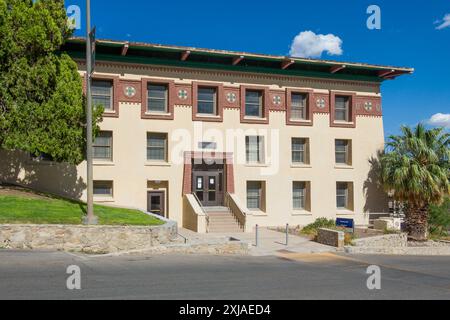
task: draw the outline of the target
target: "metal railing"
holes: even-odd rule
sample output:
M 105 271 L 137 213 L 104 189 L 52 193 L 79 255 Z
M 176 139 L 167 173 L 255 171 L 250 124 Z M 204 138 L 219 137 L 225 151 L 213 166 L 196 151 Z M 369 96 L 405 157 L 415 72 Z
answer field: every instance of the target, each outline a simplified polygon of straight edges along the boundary
M 245 211 L 240 208 L 233 198 L 230 193 L 227 192 L 225 198 L 225 205 L 228 207 L 235 218 L 237 220 L 240 227 L 241 228 L 245 230 L 246 220 L 246 215 Z

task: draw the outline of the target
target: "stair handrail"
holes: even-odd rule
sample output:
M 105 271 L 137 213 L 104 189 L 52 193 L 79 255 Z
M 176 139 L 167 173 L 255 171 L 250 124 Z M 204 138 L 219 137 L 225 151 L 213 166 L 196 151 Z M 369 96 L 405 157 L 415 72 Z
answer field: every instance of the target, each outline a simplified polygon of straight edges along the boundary
M 201 209 L 203 214 L 205 215 L 207 231 L 209 227 L 209 216 L 206 210 L 205 210 L 203 205 L 195 192 L 192 193 L 192 194 L 196 200 L 199 205 L 200 209 Z
M 245 229 L 246 221 L 246 213 L 235 200 L 232 195 L 228 192 L 226 192 L 225 203 L 227 207 L 228 207 L 235 218 L 238 222 L 239 226 L 244 229 Z

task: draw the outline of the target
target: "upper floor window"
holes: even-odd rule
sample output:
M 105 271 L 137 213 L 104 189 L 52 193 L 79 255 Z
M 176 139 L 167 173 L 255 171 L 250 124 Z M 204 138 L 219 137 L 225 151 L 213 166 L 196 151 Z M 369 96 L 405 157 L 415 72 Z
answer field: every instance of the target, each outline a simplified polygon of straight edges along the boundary
M 350 120 L 350 97 L 346 96 L 336 96 L 335 99 L 335 120 L 349 122 Z
M 335 160 L 336 164 L 340 164 L 351 165 L 352 161 L 351 150 L 351 140 L 340 139 L 336 139 L 335 142 Z
M 94 106 L 101 105 L 105 111 L 113 111 L 113 85 L 112 81 L 104 80 L 92 80 L 92 102 Z
M 112 161 L 112 132 L 110 131 L 100 131 L 93 144 L 93 158 L 96 160 L 103 160 Z
M 262 91 L 254 90 L 246 90 L 245 93 L 245 116 L 252 117 L 257 117 L 262 118 L 263 116 L 263 95 Z
M 148 94 L 147 95 L 148 99 L 147 104 L 147 112 L 164 113 L 168 113 L 168 89 L 167 85 L 161 84 L 148 84 L 147 89 Z
M 292 138 L 291 145 L 292 159 L 292 163 L 304 164 L 308 164 L 309 162 L 308 147 L 309 143 L 309 139 L 305 138 Z
M 154 161 L 167 161 L 167 133 L 147 133 L 147 160 Z
M 307 95 L 302 93 L 297 93 L 293 92 L 292 94 L 291 92 L 291 120 L 308 120 L 307 105 Z
M 262 163 L 264 160 L 264 137 L 262 136 L 246 136 L 246 159 L 247 163 Z
M 204 87 L 199 87 L 198 89 L 197 108 L 197 113 L 201 114 L 212 115 L 217 115 L 217 92 L 216 88 Z

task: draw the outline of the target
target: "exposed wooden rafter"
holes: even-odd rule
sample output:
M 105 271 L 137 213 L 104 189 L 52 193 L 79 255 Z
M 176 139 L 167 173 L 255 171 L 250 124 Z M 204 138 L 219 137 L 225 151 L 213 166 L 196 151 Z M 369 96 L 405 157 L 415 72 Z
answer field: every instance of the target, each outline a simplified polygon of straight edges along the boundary
M 340 65 L 338 66 L 334 66 L 330 68 L 330 73 L 334 74 L 343 69 L 346 68 L 346 65 Z
M 281 63 L 281 69 L 285 70 L 286 69 L 290 66 L 295 63 L 295 61 L 290 59 L 286 60 Z
M 191 51 L 187 50 L 185 51 L 183 51 L 181 55 L 181 61 L 186 61 L 190 55 Z
M 244 57 L 242 54 L 241 56 L 237 56 L 233 58 L 232 63 L 233 67 L 234 66 L 240 63 L 244 58 Z
M 127 54 L 129 47 L 129 43 L 127 42 L 123 44 L 121 52 L 121 55 L 124 56 Z
M 378 72 L 378 76 L 381 78 L 385 78 L 390 75 L 391 75 L 396 71 L 393 69 L 389 70 L 385 70 L 381 71 Z

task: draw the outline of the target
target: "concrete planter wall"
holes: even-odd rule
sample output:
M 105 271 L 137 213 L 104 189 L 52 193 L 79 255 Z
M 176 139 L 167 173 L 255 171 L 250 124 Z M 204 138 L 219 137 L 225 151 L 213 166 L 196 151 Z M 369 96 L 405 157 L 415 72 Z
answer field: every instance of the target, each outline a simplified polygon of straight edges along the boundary
M 407 247 L 407 233 L 401 233 L 399 234 L 389 234 L 383 235 L 364 238 L 353 240 L 352 244 L 356 247 Z
M 167 222 L 163 225 L 159 226 L 93 226 L 71 225 L 30 225 L 16 224 L 0 225 L 0 248 L 13 249 L 40 249 L 55 250 L 74 251 L 90 253 L 110 253 L 115 252 L 149 248 L 161 245 L 168 244 L 177 238 L 177 224 L 174 222 Z

